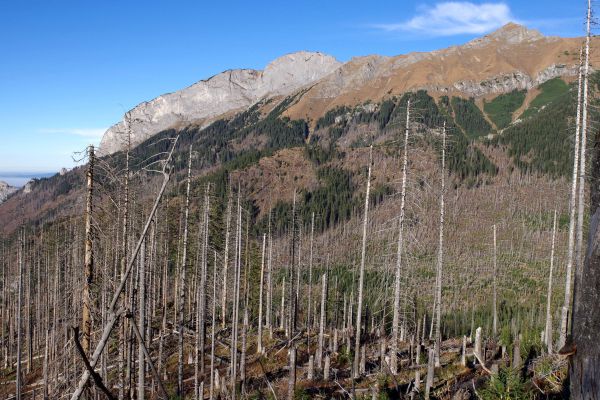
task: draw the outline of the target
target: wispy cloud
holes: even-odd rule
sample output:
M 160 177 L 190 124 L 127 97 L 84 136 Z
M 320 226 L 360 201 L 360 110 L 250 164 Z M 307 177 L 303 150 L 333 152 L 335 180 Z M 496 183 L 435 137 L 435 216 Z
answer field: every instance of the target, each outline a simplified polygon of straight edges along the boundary
M 418 13 L 410 19 L 399 23 L 383 24 L 375 24 L 375 28 L 389 32 L 406 32 L 434 36 L 448 36 L 462 34 L 481 34 L 489 32 L 511 21 L 515 20 L 508 5 L 504 3 L 487 3 L 477 4 L 470 2 L 441 2 L 431 6 L 423 6 L 418 8 Z
M 46 134 L 56 134 L 73 135 L 78 136 L 95 139 L 100 139 L 106 130 L 106 128 L 68 128 L 66 129 L 42 129 L 38 132 Z

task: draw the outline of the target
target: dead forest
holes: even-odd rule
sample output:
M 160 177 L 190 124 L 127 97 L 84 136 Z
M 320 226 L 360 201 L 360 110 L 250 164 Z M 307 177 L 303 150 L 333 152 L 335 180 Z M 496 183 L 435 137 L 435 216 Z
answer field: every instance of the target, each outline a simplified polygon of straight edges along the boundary
M 568 177 L 551 178 L 502 166 L 491 179 L 464 186 L 456 179 L 456 115 L 442 117 L 427 125 L 427 104 L 415 97 L 405 97 L 395 126 L 373 133 L 372 127 L 354 129 L 355 141 L 345 147 L 346 156 L 320 161 L 336 167 L 323 170 L 333 189 L 326 193 L 301 189 L 299 183 L 316 179 L 289 161 L 293 177 L 274 184 L 277 168 L 254 170 L 239 157 L 218 161 L 229 169 L 205 161 L 215 155 L 185 130 L 167 131 L 134 149 L 126 143 L 126 150 L 109 156 L 98 154 L 92 145 L 81 155 L 86 164 L 72 173 L 81 183 L 82 206 L 35 223 L 24 223 L 0 240 L 0 398 L 7 399 L 362 399 L 474 399 L 595 398 L 599 395 L 600 351 L 594 342 L 600 332 L 599 298 L 600 272 L 600 160 L 595 98 L 597 91 L 589 61 L 592 9 L 588 3 L 587 30 L 577 80 L 573 83 L 576 111 L 569 118 L 569 150 L 573 161 Z M 510 165 L 510 157 L 498 147 L 480 145 L 477 150 L 499 165 Z M 291 159 L 304 151 L 290 148 L 267 154 L 273 164 L 284 165 L 277 157 Z M 344 189 L 350 178 L 336 172 L 343 168 L 353 171 L 356 196 Z M 336 210 L 317 206 L 335 202 Z

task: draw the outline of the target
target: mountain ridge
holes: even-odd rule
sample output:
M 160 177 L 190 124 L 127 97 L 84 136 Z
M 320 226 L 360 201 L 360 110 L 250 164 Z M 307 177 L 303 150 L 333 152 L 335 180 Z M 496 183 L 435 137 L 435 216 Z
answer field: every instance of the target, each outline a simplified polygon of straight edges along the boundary
M 244 110 L 261 100 L 291 95 L 304 88 L 306 92 L 284 114 L 293 119 L 303 119 L 314 122 L 329 109 L 342 105 L 356 105 L 369 100 L 376 100 L 408 91 L 423 89 L 436 95 L 454 94 L 466 97 L 481 97 L 509 92 L 516 89 L 529 89 L 557 76 L 570 79 L 577 74 L 579 38 L 565 38 L 542 35 L 539 31 L 514 23 L 509 23 L 495 31 L 464 44 L 427 52 L 416 52 L 395 56 L 370 55 L 354 57 L 343 64 L 325 53 L 303 51 L 287 54 L 272 61 L 262 71 L 250 69 L 230 69 L 184 88 L 141 103 L 128 112 L 122 121 L 109 128 L 103 136 L 100 147 L 101 154 L 110 154 L 124 148 L 126 133 L 130 128 L 132 145 L 136 145 L 164 129 L 197 123 L 205 127 L 216 118 L 231 112 Z M 592 65 L 598 61 L 593 57 Z
M 128 112 L 123 120 L 109 128 L 103 136 L 100 147 L 102 153 L 109 154 L 122 149 L 125 143 L 123 138 L 130 128 L 132 145 L 136 145 L 159 131 L 181 123 L 190 123 L 200 120 L 218 116 L 234 110 L 246 108 L 267 96 L 287 95 L 336 69 L 341 64 L 333 57 L 322 53 L 302 51 L 281 56 L 270 63 L 262 71 L 250 69 L 231 69 L 191 85 L 181 90 L 165 94 L 140 104 Z

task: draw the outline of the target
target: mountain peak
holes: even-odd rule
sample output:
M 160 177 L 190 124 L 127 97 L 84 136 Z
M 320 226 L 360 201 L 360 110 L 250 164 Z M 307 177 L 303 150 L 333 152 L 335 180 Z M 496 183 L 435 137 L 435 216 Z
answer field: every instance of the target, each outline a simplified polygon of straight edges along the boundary
M 538 30 L 530 29 L 525 26 L 513 22 L 509 22 L 498 29 L 480 38 L 475 39 L 467 43 L 464 47 L 477 47 L 486 45 L 495 42 L 499 42 L 507 44 L 516 44 L 528 42 L 532 42 L 545 38 Z
M 545 38 L 538 30 L 530 29 L 525 26 L 512 22 L 510 22 L 480 39 L 486 41 L 492 41 L 492 40 L 505 42 L 509 44 L 517 44 L 519 43 L 536 41 Z
M 502 39 L 512 43 L 516 43 L 526 41 L 532 41 L 541 39 L 544 37 L 539 31 L 534 29 L 530 29 L 523 25 L 518 24 L 513 22 L 509 22 L 495 31 L 486 36 L 502 40 Z

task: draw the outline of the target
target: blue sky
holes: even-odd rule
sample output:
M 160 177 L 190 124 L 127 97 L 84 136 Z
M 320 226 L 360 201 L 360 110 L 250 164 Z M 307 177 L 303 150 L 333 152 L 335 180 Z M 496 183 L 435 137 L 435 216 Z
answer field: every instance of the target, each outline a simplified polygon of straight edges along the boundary
M 151 1 L 60 1 L 0 0 L 0 176 L 12 171 L 27 172 L 55 171 L 63 167 L 73 167 L 72 154 L 90 143 L 98 144 L 102 131 L 122 118 L 124 112 L 139 103 L 164 93 L 176 90 L 230 68 L 262 68 L 271 60 L 283 54 L 300 50 L 322 51 L 344 61 L 354 56 L 373 54 L 395 55 L 413 51 L 427 51 L 461 43 L 495 29 L 508 21 L 520 22 L 552 35 L 581 36 L 583 31 L 584 0 L 552 0 L 465 2 L 421 1 L 403 0 L 370 2 L 349 0 L 292 1 Z

